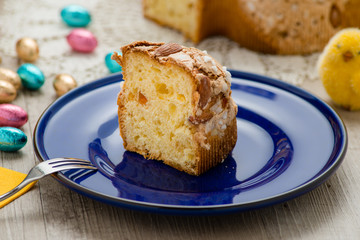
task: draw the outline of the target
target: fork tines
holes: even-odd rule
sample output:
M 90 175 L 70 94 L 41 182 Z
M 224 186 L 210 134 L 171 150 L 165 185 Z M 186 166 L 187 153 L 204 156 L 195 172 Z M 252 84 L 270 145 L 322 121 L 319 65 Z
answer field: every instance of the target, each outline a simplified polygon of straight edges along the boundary
M 58 158 L 59 159 L 54 159 L 46 161 L 44 162 L 53 167 L 65 166 L 68 165 L 73 165 L 75 164 L 79 166 L 79 167 L 84 166 L 93 166 L 93 165 L 90 161 L 81 159 L 70 159 Z

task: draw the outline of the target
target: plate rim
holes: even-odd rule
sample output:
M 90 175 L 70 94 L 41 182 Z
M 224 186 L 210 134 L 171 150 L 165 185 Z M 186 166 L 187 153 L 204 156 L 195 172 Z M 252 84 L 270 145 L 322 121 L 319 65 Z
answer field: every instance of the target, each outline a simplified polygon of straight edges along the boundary
M 242 203 L 234 203 L 213 205 L 199 206 L 164 204 L 145 202 L 107 195 L 84 187 L 68 179 L 61 173 L 52 174 L 53 177 L 62 184 L 78 193 L 102 202 L 121 207 L 150 212 L 180 215 L 207 215 L 222 214 L 230 212 L 250 210 L 264 207 L 284 202 L 304 194 L 316 188 L 326 181 L 332 174 L 334 174 L 343 161 L 346 154 L 348 142 L 348 136 L 345 124 L 337 112 L 328 104 L 311 93 L 292 84 L 266 76 L 242 71 L 232 70 L 228 69 L 233 77 L 260 83 L 280 89 L 296 96 L 304 100 L 314 107 L 324 116 L 324 110 L 335 119 L 338 129 L 341 133 L 340 138 L 340 147 L 330 165 L 326 166 L 304 183 L 289 190 L 273 196 L 259 199 Z M 37 132 L 44 120 L 44 116 L 53 108 L 60 108 L 68 102 L 83 94 L 99 87 L 103 87 L 110 84 L 123 81 L 121 73 L 115 73 L 93 81 L 74 89 L 52 102 L 42 113 L 37 120 L 33 133 L 33 146 L 36 157 L 42 162 L 48 160 L 43 158 L 38 147 Z M 335 130 L 333 125 L 329 123 L 334 134 Z M 327 162 L 331 160 L 330 156 Z M 335 148 L 334 142 L 333 153 Z

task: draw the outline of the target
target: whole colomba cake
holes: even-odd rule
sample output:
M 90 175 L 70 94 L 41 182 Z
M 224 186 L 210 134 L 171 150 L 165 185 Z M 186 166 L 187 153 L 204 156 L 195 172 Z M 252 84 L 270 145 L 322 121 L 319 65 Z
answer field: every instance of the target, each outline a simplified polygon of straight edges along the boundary
M 220 163 L 226 158 L 235 146 L 237 139 L 237 124 L 236 120 L 237 106 L 231 97 L 231 74 L 203 50 L 185 47 L 175 43 L 153 43 L 145 41 L 137 41 L 121 48 L 122 55 L 114 52 L 113 58 L 123 67 L 124 83 L 117 100 L 118 106 L 120 133 L 123 139 L 125 149 L 139 153 L 146 158 L 160 160 L 166 164 L 192 175 L 199 175 Z
M 341 29 L 360 26 L 360 0 L 279 0 L 273 1 L 257 0 L 148 0 L 142 0 L 144 17 L 152 20 L 161 25 L 170 27 L 179 30 L 188 38 L 196 43 L 210 36 L 217 35 L 223 35 L 236 42 L 241 46 L 257 51 L 274 54 L 307 54 L 322 50 L 332 36 Z

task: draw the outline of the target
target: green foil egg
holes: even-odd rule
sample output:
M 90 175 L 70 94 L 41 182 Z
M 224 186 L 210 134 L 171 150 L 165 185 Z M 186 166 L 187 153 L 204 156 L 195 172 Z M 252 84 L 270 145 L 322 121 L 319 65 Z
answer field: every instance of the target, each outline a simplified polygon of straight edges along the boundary
M 38 67 L 34 65 L 29 63 L 24 63 L 26 64 L 22 64 L 18 69 L 17 72 L 21 80 L 22 85 L 26 88 L 32 90 L 36 90 L 38 89 L 44 84 L 45 80 L 44 74 L 42 72 Z
M 2 151 L 11 152 L 16 151 L 22 148 L 26 145 L 27 141 L 27 137 L 25 133 L 19 129 L 12 127 L 0 127 L 0 150 Z
M 73 27 L 86 27 L 91 21 L 91 16 L 88 10 L 85 8 L 81 6 L 77 5 L 68 5 L 62 9 L 60 14 L 62 19 L 68 26 Z

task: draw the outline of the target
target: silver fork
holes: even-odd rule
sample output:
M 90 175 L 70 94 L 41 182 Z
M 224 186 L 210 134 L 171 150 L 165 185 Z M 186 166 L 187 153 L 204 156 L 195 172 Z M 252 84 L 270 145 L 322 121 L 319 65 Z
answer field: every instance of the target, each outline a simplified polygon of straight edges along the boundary
M 0 196 L 0 202 L 10 197 L 32 182 L 40 179 L 50 174 L 61 171 L 65 170 L 74 169 L 91 169 L 96 170 L 97 168 L 92 165 L 90 161 L 81 159 L 73 158 L 53 158 L 55 159 L 48 160 L 40 163 L 31 169 L 28 174 L 22 182 L 10 191 Z

